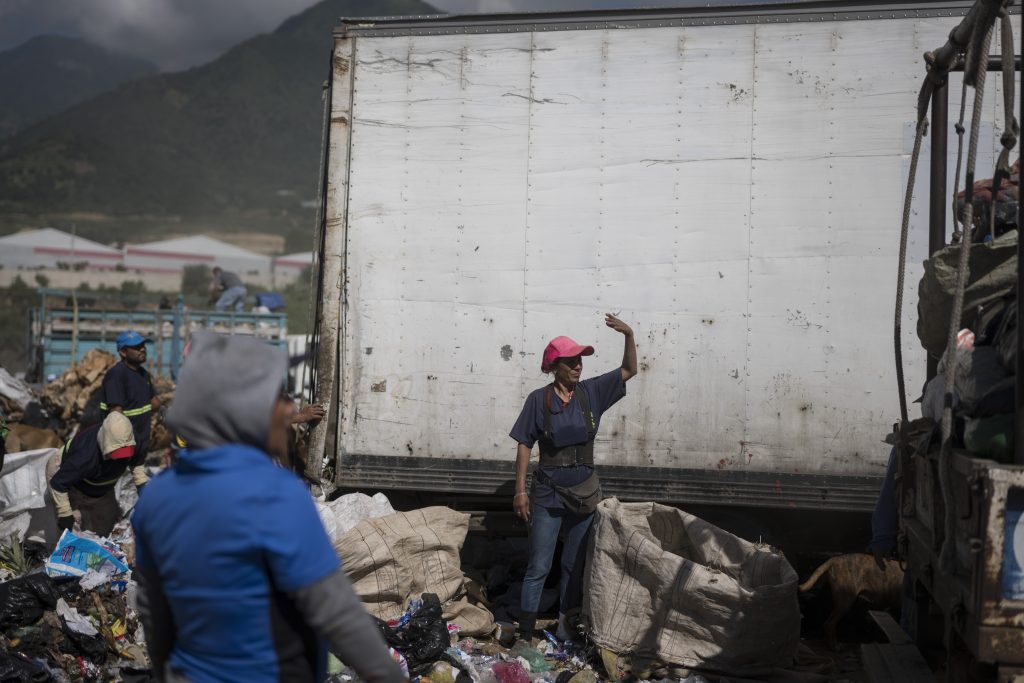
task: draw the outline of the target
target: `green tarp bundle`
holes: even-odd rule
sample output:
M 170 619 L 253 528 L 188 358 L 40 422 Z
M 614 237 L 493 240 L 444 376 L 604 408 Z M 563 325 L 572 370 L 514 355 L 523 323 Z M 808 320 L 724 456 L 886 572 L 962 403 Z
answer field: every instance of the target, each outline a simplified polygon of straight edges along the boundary
M 946 347 L 950 314 L 953 307 L 960 247 L 956 245 L 949 245 L 924 262 L 924 275 L 919 286 L 917 333 L 922 344 L 929 354 L 937 358 L 942 355 Z M 970 276 L 965 291 L 962 319 L 958 327 L 967 327 L 974 318 L 978 307 L 996 301 L 1015 290 L 1017 267 L 1017 231 L 1010 231 L 991 242 L 971 245 Z

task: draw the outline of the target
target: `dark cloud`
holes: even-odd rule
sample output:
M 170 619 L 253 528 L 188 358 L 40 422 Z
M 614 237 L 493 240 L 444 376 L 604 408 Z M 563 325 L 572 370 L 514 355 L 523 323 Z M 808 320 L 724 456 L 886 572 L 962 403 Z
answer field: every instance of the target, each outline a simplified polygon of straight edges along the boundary
M 50 33 L 78 36 L 108 48 L 150 59 L 165 69 L 175 69 L 194 65 L 210 60 L 232 46 L 257 34 L 273 30 L 286 18 L 311 6 L 317 0 L 0 0 L 0 50 L 12 47 L 35 35 Z
M 35 35 L 50 33 L 78 36 L 110 49 L 150 59 L 166 70 L 179 69 L 209 61 L 234 45 L 257 34 L 271 31 L 287 18 L 313 5 L 318 0 L 0 0 L 0 50 L 12 47 Z M 452 13 L 501 12 L 594 9 L 631 6 L 704 5 L 726 4 L 719 0 L 432 0 L 427 0 L 441 11 Z M 747 4 L 753 0 L 732 0 L 727 4 Z

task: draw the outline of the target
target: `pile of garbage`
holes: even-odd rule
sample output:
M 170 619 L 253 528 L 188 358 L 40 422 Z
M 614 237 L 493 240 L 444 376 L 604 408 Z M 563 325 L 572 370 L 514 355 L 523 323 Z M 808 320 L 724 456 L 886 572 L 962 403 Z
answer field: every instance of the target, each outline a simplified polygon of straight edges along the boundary
M 544 631 L 545 640 L 535 645 L 524 641 L 516 642 L 509 648 L 496 641 L 500 628 L 483 637 L 464 637 L 458 625 L 444 618 L 441 601 L 436 594 L 426 593 L 412 601 L 400 617 L 386 621 L 376 620 L 394 658 L 409 677 L 422 683 L 595 683 L 600 677 L 592 665 L 595 660 L 593 647 L 589 652 L 577 644 L 560 641 L 548 631 Z M 329 662 L 330 682 L 347 683 L 358 680 L 357 674 L 332 657 Z M 689 683 L 698 683 L 698 679 L 691 679 Z
M 0 572 L 6 580 L 0 583 L 0 680 L 7 682 L 64 681 L 151 681 L 143 633 L 135 608 L 135 584 L 132 580 L 125 548 L 131 546 L 131 533 L 126 520 L 116 527 L 110 538 L 101 538 L 89 533 L 65 531 L 53 552 L 47 558 L 41 546 L 30 541 L 21 544 L 14 535 L 0 550 Z
M 35 395 L 30 386 L 23 381 L 13 376 L 5 369 L 0 366 L 0 412 L 10 421 L 20 421 L 24 416 L 28 405 L 35 399 Z

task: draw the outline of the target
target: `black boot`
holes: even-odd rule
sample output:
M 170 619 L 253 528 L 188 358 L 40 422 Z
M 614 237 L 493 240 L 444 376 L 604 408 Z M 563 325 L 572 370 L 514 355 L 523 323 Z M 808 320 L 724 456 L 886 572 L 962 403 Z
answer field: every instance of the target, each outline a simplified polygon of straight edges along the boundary
M 528 643 L 532 645 L 536 630 L 536 623 L 537 613 L 522 613 L 518 621 L 518 627 L 516 639 Z

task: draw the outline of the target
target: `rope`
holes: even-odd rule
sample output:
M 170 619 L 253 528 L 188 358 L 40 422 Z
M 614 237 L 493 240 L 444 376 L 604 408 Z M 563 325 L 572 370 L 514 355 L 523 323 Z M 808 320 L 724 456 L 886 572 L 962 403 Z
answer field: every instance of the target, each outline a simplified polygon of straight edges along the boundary
M 975 91 L 966 168 L 965 191 L 966 204 L 963 237 L 961 242 L 953 307 L 950 317 L 946 351 L 947 360 L 944 387 L 944 401 L 941 431 L 942 438 L 939 462 L 939 479 L 944 508 L 944 534 L 939 561 L 944 571 L 953 573 L 955 521 L 950 477 L 952 438 L 952 404 L 955 379 L 959 357 L 956 338 L 962 318 L 964 293 L 969 276 L 969 262 L 973 216 L 973 186 L 983 105 L 987 68 L 976 68 L 973 77 Z M 968 65 L 972 55 L 987 55 L 990 46 L 994 21 L 994 15 L 991 21 L 976 26 L 972 39 L 980 33 L 980 40 L 972 41 L 971 49 L 968 53 Z M 978 61 L 976 56 L 974 62 L 977 67 Z M 965 81 L 970 80 L 965 73 Z
M 928 128 L 927 105 L 924 111 L 919 110 L 919 117 L 906 190 L 900 240 L 897 288 L 894 327 L 894 340 L 895 358 L 901 417 L 900 433 L 909 422 L 902 354 L 902 314 L 906 264 L 906 256 L 914 187 L 922 142 Z
M 995 208 L 998 194 L 1004 180 L 1010 177 L 1011 173 L 1009 161 L 1010 155 L 1016 145 L 1019 131 L 1018 121 L 1014 115 L 1015 85 L 1014 43 L 1011 20 L 1005 9 L 1000 15 L 1001 27 L 1001 44 L 1004 122 L 1004 130 L 1000 139 L 1002 150 L 997 160 L 992 184 L 989 217 L 989 234 L 994 239 L 996 213 Z
M 959 242 L 961 238 L 961 224 L 958 219 L 957 202 L 957 197 L 959 193 L 959 184 L 961 169 L 963 158 L 963 143 L 965 130 L 964 124 L 966 104 L 967 84 L 965 80 L 962 85 L 962 92 L 959 119 L 955 127 L 958 139 L 958 147 L 956 169 L 954 179 L 954 188 L 952 200 L 953 230 L 952 239 L 953 243 Z

